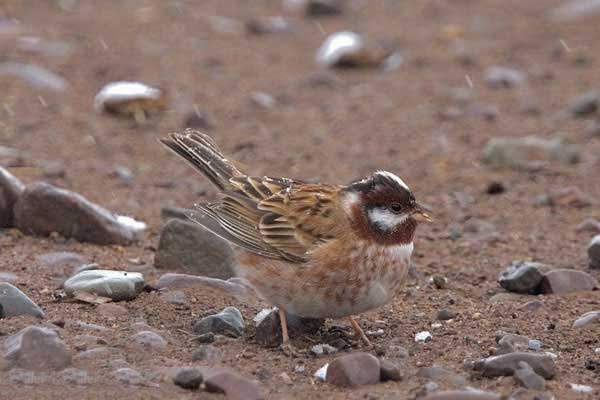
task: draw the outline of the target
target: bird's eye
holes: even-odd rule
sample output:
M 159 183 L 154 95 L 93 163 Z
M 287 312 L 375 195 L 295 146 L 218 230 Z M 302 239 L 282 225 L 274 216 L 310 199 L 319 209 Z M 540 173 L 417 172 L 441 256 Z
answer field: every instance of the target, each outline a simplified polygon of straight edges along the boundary
M 389 207 L 392 212 L 397 213 L 398 213 L 402 211 L 402 207 L 400 203 L 391 203 Z

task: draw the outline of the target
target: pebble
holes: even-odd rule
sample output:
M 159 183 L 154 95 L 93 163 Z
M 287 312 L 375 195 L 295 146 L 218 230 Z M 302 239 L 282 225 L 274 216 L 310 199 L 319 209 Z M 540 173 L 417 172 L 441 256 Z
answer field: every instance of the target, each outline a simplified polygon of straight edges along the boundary
M 574 117 L 588 117 L 589 115 L 597 113 L 600 107 L 600 91 L 596 90 L 591 90 L 580 95 L 573 99 L 570 103 L 568 108 L 568 112 Z
M 8 282 L 0 282 L 0 307 L 2 311 L 3 317 L 12 317 L 20 315 L 31 315 L 40 318 L 44 318 L 44 311 L 19 289 Z
M 24 189 L 25 186 L 21 183 L 21 181 L 4 168 L 0 166 L 0 228 L 9 228 L 14 227 L 14 213 L 13 208 Z
M 528 389 L 536 390 L 541 391 L 545 390 L 545 382 L 544 378 L 539 375 L 525 362 L 519 362 L 518 364 L 519 368 L 515 370 L 514 375 L 514 379 L 519 385 Z
M 583 271 L 568 269 L 555 269 L 545 274 L 541 283 L 541 293 L 546 294 L 554 293 L 557 294 L 568 293 L 572 292 L 593 290 L 599 287 L 598 282 L 593 276 Z
M 229 335 L 237 338 L 243 334 L 245 325 L 243 318 L 239 310 L 233 307 L 226 307 L 221 313 L 208 316 L 194 322 L 193 327 L 193 332 L 199 335 L 205 334 L 211 332 L 215 334 L 220 334 Z
M 219 360 L 222 356 L 222 351 L 218 348 L 214 346 L 210 345 L 202 345 L 197 348 L 192 354 L 192 361 L 214 361 Z
M 492 167 L 499 168 L 505 167 L 522 170 L 537 170 L 541 168 L 551 161 L 557 161 L 566 164 L 573 164 L 579 162 L 581 155 L 580 150 L 577 145 L 567 143 L 562 137 L 556 137 L 548 139 L 543 137 L 535 136 L 527 136 L 519 138 L 499 137 L 491 138 L 484 147 L 483 154 L 483 161 Z
M 309 355 L 310 354 L 317 357 L 329 354 L 337 353 L 338 349 L 328 344 L 318 344 L 313 346 L 312 346 L 309 351 Z
M 525 362 L 531 366 L 536 373 L 547 379 L 552 379 L 556 371 L 555 362 L 553 358 L 547 354 L 543 354 L 518 352 L 489 357 L 481 360 L 475 363 L 475 369 L 482 372 L 485 377 L 508 376 L 513 375 L 515 370 L 519 369 L 519 362 Z
M 172 270 L 178 270 L 188 274 L 204 276 L 213 278 L 226 279 L 235 276 L 233 256 L 231 248 L 226 242 L 202 227 L 195 223 L 174 219 L 168 221 L 161 231 L 159 243 L 154 262 L 156 267 Z
M 66 90 L 69 86 L 66 80 L 60 76 L 46 69 L 36 65 L 14 62 L 2 62 L 0 65 L 0 76 L 5 76 L 19 78 L 35 89 L 47 90 L 61 92 Z
M 590 268 L 596 269 L 600 269 L 600 235 L 595 235 L 591 240 L 589 244 L 587 249 L 589 261 Z
M 392 362 L 387 360 L 380 360 L 380 379 L 382 382 L 389 381 L 403 381 L 403 375 L 401 370 L 399 366 Z
M 371 384 L 375 384 L 379 382 L 381 373 L 379 360 L 371 354 L 361 352 L 357 352 L 339 357 L 332 361 L 327 369 L 326 378 L 326 382 L 337 386 L 350 387 Z
M 282 340 L 282 334 L 279 313 L 277 308 L 264 309 L 253 318 L 256 326 L 255 340 L 259 343 L 266 346 L 276 346 L 280 344 Z M 289 334 L 295 336 L 305 334 L 315 334 L 324 324 L 324 319 L 319 319 L 303 318 L 287 313 L 286 318 Z
M 593 218 L 587 218 L 582 222 L 578 225 L 576 226 L 575 231 L 578 232 L 590 232 L 594 234 L 596 234 L 600 233 L 600 221 L 597 220 Z
M 276 100 L 269 94 L 265 92 L 252 92 L 250 95 L 250 100 L 253 104 L 262 109 L 266 110 L 271 109 L 275 106 Z
M 79 292 L 93 293 L 99 296 L 111 298 L 113 301 L 132 300 L 143 290 L 144 284 L 144 279 L 141 273 L 109 270 L 89 270 L 78 273 L 65 281 L 63 286 L 66 294 L 72 297 Z
M 146 348 L 150 348 L 159 350 L 163 350 L 166 348 L 167 342 L 162 336 L 155 332 L 151 331 L 141 331 L 131 336 L 131 339 L 137 344 Z
M 72 355 L 70 350 L 60 339 L 58 335 L 54 330 L 40 326 L 28 326 L 5 340 L 6 353 L 4 355 L 5 369 L 9 369 L 14 367 L 18 367 L 30 370 L 42 370 L 46 369 L 61 370 L 71 365 L 72 361 Z
M 190 367 L 186 367 L 178 370 L 173 379 L 174 384 L 181 387 L 185 389 L 195 390 L 199 388 L 203 381 L 203 376 L 201 371 L 197 368 Z
M 92 383 L 94 378 L 86 371 L 75 368 L 66 368 L 58 373 L 57 376 L 63 383 L 73 385 L 86 385 Z
M 486 70 L 484 78 L 489 87 L 496 88 L 509 88 L 516 87 L 521 85 L 526 82 L 526 77 L 524 73 L 515 69 L 499 66 L 491 66 Z
M 448 391 L 442 391 L 430 394 L 422 398 L 422 400 L 501 400 L 501 396 L 493 393 L 476 390 L 450 390 Z
M 325 365 L 318 369 L 313 375 L 317 381 L 325 382 L 327 377 L 327 372 L 329 365 L 330 364 L 325 364 Z M 302 373 L 297 371 L 299 370 L 297 369 L 296 369 L 296 373 Z M 301 367 L 303 372 L 304 368 L 305 367 Z
M 293 29 L 291 25 L 287 19 L 281 16 L 269 16 L 271 17 L 252 18 L 246 22 L 246 30 L 250 33 L 256 35 L 274 34 L 289 33 L 293 31 Z
M 96 95 L 94 101 L 94 109 L 98 112 L 103 112 L 131 116 L 135 118 L 137 122 L 142 122 L 150 115 L 165 110 L 167 106 L 167 102 L 166 93 L 160 89 L 149 86 L 139 82 L 117 81 L 105 85 Z
M 505 271 L 501 272 L 498 279 L 500 286 L 509 291 L 524 294 L 539 294 L 539 287 L 543 278 L 543 274 L 540 268 L 550 268 L 545 265 L 540 263 L 527 261 L 514 261 Z
M 583 393 L 588 394 L 593 393 L 593 389 L 591 386 L 578 384 L 570 383 L 569 385 L 572 390 L 578 393 Z
M 15 206 L 15 224 L 22 232 L 29 234 L 47 236 L 55 231 L 66 238 L 73 238 L 80 241 L 106 245 L 111 244 L 128 244 L 139 239 L 146 226 L 142 223 L 127 217 L 115 215 L 78 194 L 64 189 L 60 189 L 44 182 L 36 182 L 26 186 L 26 187 Z
M 433 339 L 431 333 L 427 331 L 423 331 L 418 333 L 415 335 L 415 342 L 428 342 L 432 340 Z
M 118 382 L 124 384 L 136 386 L 140 386 L 145 385 L 146 381 L 145 380 L 140 373 L 130 368 L 119 368 L 111 374 L 112 378 Z
M 534 339 L 532 339 L 528 341 L 528 349 L 535 351 L 540 351 L 541 349 L 542 344 L 541 341 Z
M 225 393 L 227 400 L 259 400 L 262 398 L 259 387 L 256 383 L 233 372 L 229 371 L 221 371 L 210 374 L 204 374 L 204 383 L 206 391 L 216 393 Z
M 574 321 L 573 328 L 579 328 L 595 326 L 591 324 L 597 323 L 596 324 L 600 323 L 600 310 L 598 311 L 591 311 L 584 314 Z
M 316 56 L 316 62 L 320 65 L 331 68 L 336 67 L 376 67 L 381 65 L 385 59 L 385 54 L 375 46 L 366 43 L 364 39 L 359 34 L 348 31 L 341 31 L 329 35 L 318 50 Z

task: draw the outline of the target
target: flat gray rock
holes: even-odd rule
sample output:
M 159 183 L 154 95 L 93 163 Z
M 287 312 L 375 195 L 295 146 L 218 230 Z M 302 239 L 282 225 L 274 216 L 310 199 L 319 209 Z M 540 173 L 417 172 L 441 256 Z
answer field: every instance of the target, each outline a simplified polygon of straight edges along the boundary
M 233 254 L 229 244 L 196 223 L 174 219 L 168 221 L 161 231 L 160 239 L 155 258 L 155 267 L 179 271 L 190 274 L 222 279 L 227 279 L 235 276 L 233 264 Z
M 208 333 L 221 334 L 237 337 L 242 336 L 245 326 L 243 318 L 239 310 L 233 307 L 226 307 L 221 313 L 208 316 L 196 321 L 193 326 L 193 332 L 199 335 Z
M 550 355 L 546 354 L 519 352 L 512 353 L 489 357 L 475 363 L 475 369 L 481 372 L 486 377 L 508 376 L 513 375 L 516 370 L 520 368 L 519 363 L 524 362 L 530 365 L 533 370 L 538 374 L 547 379 L 553 378 L 556 372 L 555 361 Z
M 15 223 L 20 230 L 27 234 L 46 236 L 53 232 L 56 232 L 67 238 L 73 238 L 80 241 L 106 245 L 111 244 L 128 244 L 139 239 L 146 226 L 142 223 L 128 217 L 116 215 L 76 193 L 55 187 L 45 182 L 35 182 L 26 187 L 15 206 Z
M 13 208 L 25 187 L 18 178 L 17 178 L 8 171 L 0 166 L 0 228 L 9 228 L 14 226 L 14 213 Z
M 591 311 L 584 314 L 574 321 L 573 328 L 577 328 L 590 327 L 598 326 L 600 323 L 600 311 Z
M 548 294 L 552 293 L 557 294 L 592 290 L 599 287 L 598 281 L 591 275 L 583 271 L 568 269 L 556 269 L 545 274 L 541 283 L 541 293 Z
M 115 301 L 130 300 L 136 297 L 142 290 L 144 286 L 144 279 L 141 273 L 109 270 L 91 270 L 81 272 L 65 281 L 64 285 L 64 289 L 67 295 L 72 297 L 79 292 L 93 293 L 99 296 L 110 298 Z
M 5 364 L 4 369 L 8 370 L 14 367 L 18 367 L 30 370 L 42 370 L 46 369 L 61 370 L 71 365 L 72 359 L 71 353 L 67 346 L 62 342 L 55 331 L 46 327 L 36 326 L 28 326 L 15 334 L 7 338 L 5 342 L 6 352 L 4 356 Z
M 40 318 L 44 318 L 44 314 L 41 308 L 36 304 L 26 295 L 20 290 L 11 284 L 4 282 L 0 282 L 0 305 L 2 309 L 2 313 L 4 317 L 11 317 L 21 315 L 31 315 Z

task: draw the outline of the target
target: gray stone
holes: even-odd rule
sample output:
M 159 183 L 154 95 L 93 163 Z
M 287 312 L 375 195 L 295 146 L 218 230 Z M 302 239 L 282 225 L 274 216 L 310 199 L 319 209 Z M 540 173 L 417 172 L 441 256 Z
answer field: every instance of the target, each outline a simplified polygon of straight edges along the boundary
M 130 368 L 119 368 L 111 374 L 111 377 L 118 382 L 122 384 L 137 386 L 143 386 L 146 382 L 140 373 Z
M 479 371 L 486 377 L 507 376 L 513 375 L 515 371 L 519 368 L 519 362 L 525 362 L 531 366 L 536 373 L 547 379 L 551 379 L 555 376 L 556 369 L 554 360 L 550 355 L 546 354 L 517 352 L 489 357 L 475 363 L 475 369 Z
M 160 350 L 165 350 L 167 342 L 162 336 L 152 331 L 142 331 L 132 335 L 131 339 L 137 344 L 144 347 Z
M 190 274 L 222 279 L 227 279 L 234 276 L 233 257 L 231 248 L 225 241 L 195 223 L 175 219 L 168 221 L 162 230 L 158 247 L 155 258 L 155 267 L 181 271 Z
M 588 246 L 587 253 L 588 251 L 589 262 L 590 268 L 600 269 L 600 234 L 593 237 Z
M 600 311 L 591 311 L 584 314 L 574 321 L 573 328 L 593 327 L 598 325 L 600 322 Z
M 338 357 L 332 361 L 327 369 L 326 378 L 327 382 L 336 386 L 351 387 L 370 384 L 377 384 L 380 380 L 380 364 L 378 359 L 372 355 L 367 353 L 358 352 Z
M 220 359 L 222 355 L 222 353 L 220 349 L 214 346 L 210 345 L 202 345 L 197 348 L 192 354 L 192 361 L 216 361 Z
M 3 317 L 11 317 L 21 315 L 32 315 L 39 318 L 44 318 L 44 314 L 41 308 L 36 304 L 26 295 L 20 290 L 11 284 L 4 282 L 0 282 L 0 305 L 2 308 Z
M 531 339 L 528 343 L 528 349 L 535 351 L 537 351 L 536 352 L 541 350 L 542 345 L 541 341 L 535 339 Z
M 245 325 L 243 318 L 239 310 L 233 307 L 226 307 L 221 313 L 208 316 L 196 321 L 193 326 L 194 333 L 201 335 L 211 332 L 215 334 L 220 334 L 229 335 L 237 338 L 243 334 Z
M 493 88 L 510 88 L 522 85 L 526 80 L 526 75 L 518 70 L 500 66 L 491 66 L 486 70 L 484 79 L 488 85 Z
M 582 94 L 573 99 L 570 104 L 568 108 L 569 113 L 574 117 L 587 117 L 591 114 L 597 113 L 600 105 L 600 91 L 593 90 Z
M 265 309 L 256 315 L 254 319 L 256 330 L 255 340 L 259 343 L 266 346 L 277 346 L 281 344 L 282 338 L 281 326 L 279 313 L 277 308 Z M 289 333 L 292 337 L 304 334 L 315 334 L 325 324 L 323 319 L 302 318 L 288 313 L 286 313 L 286 320 Z
M 181 387 L 185 389 L 195 390 L 199 388 L 203 381 L 203 377 L 202 372 L 197 368 L 187 367 L 185 368 L 181 368 L 176 374 L 173 379 L 174 384 Z
M 577 163 L 580 159 L 580 151 L 577 145 L 566 143 L 564 139 L 560 137 L 556 137 L 549 139 L 536 136 L 528 136 L 520 138 L 496 137 L 490 139 L 487 143 L 483 151 L 483 158 L 484 162 L 492 167 L 499 168 L 509 168 L 529 170 L 537 170 L 544 166 L 549 162 L 556 161 L 567 164 L 572 164 Z
M 456 317 L 456 313 L 448 309 L 440 309 L 437 314 L 436 319 L 444 321 L 452 319 Z
M 525 336 L 510 333 L 500 332 L 502 331 L 496 333 L 496 339 L 498 343 L 498 348 L 496 354 L 498 355 L 512 353 L 518 351 L 526 350 L 528 347 L 530 339 Z
M 46 369 L 59 370 L 66 368 L 72 363 L 72 356 L 70 351 L 66 345 L 62 342 L 55 331 L 45 327 L 37 326 L 29 326 L 6 339 L 5 344 L 6 352 L 4 356 L 5 364 L 3 369 L 7 370 L 14 367 L 18 367 L 30 370 L 42 370 Z
M 501 400 L 502 397 L 500 395 L 488 392 L 477 390 L 451 390 L 447 391 L 442 391 L 430 394 L 423 398 L 423 400 Z
M 266 110 L 271 109 L 275 106 L 276 100 L 269 94 L 265 92 L 252 92 L 250 95 L 250 101 L 258 107 Z
M 387 381 L 399 381 L 403 380 L 403 375 L 401 370 L 398 365 L 387 360 L 380 360 L 380 380 L 384 382 Z
M 71 277 L 64 284 L 64 290 L 68 296 L 74 296 L 79 292 L 93 293 L 99 296 L 110 298 L 115 301 L 130 300 L 136 297 L 142 290 L 144 286 L 144 280 L 141 273 L 109 270 L 88 270 Z
M 19 179 L 14 176 L 7 170 L 0 166 L 0 228 L 9 228 L 14 226 L 14 206 L 24 189 L 24 186 Z
M 66 368 L 58 373 L 57 376 L 59 380 L 66 384 L 75 385 L 86 385 L 92 383 L 94 378 L 87 373 L 89 372 L 75 368 Z
M 136 221 L 128 217 L 115 215 L 98 205 L 91 202 L 79 194 L 63 189 L 58 188 L 44 182 L 38 182 L 27 185 L 15 206 L 15 224 L 22 232 L 29 234 L 47 236 L 56 231 L 64 237 L 99 244 L 128 244 L 139 239 L 141 233 L 145 228 L 145 224 Z
M 548 268 L 544 264 L 527 261 L 514 261 L 506 270 L 500 273 L 498 281 L 503 288 L 509 291 L 524 294 L 535 294 L 539 293 L 539 286 L 543 278 L 543 274 L 540 268 Z
M 312 346 L 309 351 L 310 354 L 317 357 L 329 354 L 337 353 L 338 349 L 328 344 L 324 344 L 323 343 Z
M 519 369 L 515 370 L 514 375 L 514 379 L 519 385 L 529 389 L 541 391 L 545 390 L 545 382 L 544 378 L 537 374 L 535 372 L 526 362 L 519 362 Z
M 545 274 L 541 283 L 541 293 L 547 294 L 552 293 L 557 294 L 592 290 L 599 287 L 598 282 L 593 276 L 583 271 L 568 269 L 556 269 Z
M 0 64 L 0 76 L 6 76 L 19 78 L 23 80 L 33 88 L 37 89 L 59 91 L 63 91 L 69 86 L 65 79 L 54 73 L 44 68 L 35 65 L 15 62 L 4 62 Z

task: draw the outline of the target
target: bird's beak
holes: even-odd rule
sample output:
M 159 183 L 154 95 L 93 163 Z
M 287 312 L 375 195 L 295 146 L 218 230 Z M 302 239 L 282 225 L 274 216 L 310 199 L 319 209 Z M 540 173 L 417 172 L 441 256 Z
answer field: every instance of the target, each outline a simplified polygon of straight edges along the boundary
M 418 203 L 417 203 L 415 207 L 413 212 L 413 216 L 417 221 L 422 222 L 432 222 L 433 218 L 430 216 L 426 207 Z

